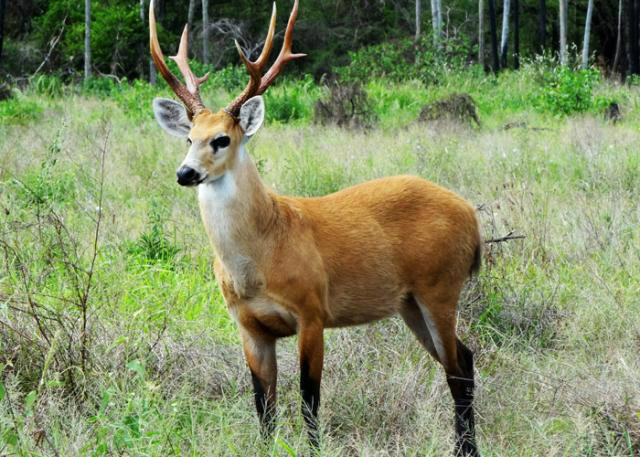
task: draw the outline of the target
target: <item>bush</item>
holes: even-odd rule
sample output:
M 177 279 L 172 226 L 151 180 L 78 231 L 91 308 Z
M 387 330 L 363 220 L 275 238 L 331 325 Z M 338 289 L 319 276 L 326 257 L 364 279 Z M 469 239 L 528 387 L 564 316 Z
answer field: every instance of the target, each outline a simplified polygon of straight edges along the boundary
M 301 80 L 296 81 L 285 79 L 275 86 L 267 90 L 264 95 L 266 108 L 266 118 L 268 122 L 289 122 L 299 120 L 310 121 L 313 111 L 313 106 L 315 102 L 319 97 L 319 89 L 315 84 L 311 76 L 307 75 Z
M 370 127 L 375 123 L 376 119 L 375 113 L 367 94 L 361 87 L 359 83 L 341 84 L 336 80 L 328 82 L 329 97 L 323 100 L 317 100 L 314 112 L 314 121 L 323 125 L 330 124 L 334 124 L 340 127 L 355 128 Z
M 49 75 L 41 74 L 30 81 L 32 91 L 39 95 L 41 95 L 53 98 L 61 96 L 63 94 L 64 86 L 61 78 L 55 75 Z
M 73 171 L 67 170 L 61 172 L 55 168 L 61 151 L 61 144 L 65 128 L 61 128 L 47 149 L 47 157 L 36 170 L 28 170 L 20 180 L 15 180 L 13 185 L 14 194 L 23 207 L 27 208 L 43 206 L 48 207 L 63 205 L 74 201 L 76 197 L 76 184 L 77 178 Z
M 39 117 L 42 111 L 42 107 L 37 103 L 20 97 L 10 98 L 6 100 L 0 101 L 0 124 L 4 124 L 8 125 L 15 124 L 23 124 L 36 119 Z
M 593 90 L 600 80 L 600 74 L 596 69 L 574 70 L 566 66 L 557 66 L 549 70 L 545 70 L 542 75 L 542 86 L 537 96 L 537 105 L 540 110 L 559 115 L 567 115 L 576 112 L 584 112 L 590 110 L 594 105 Z
M 144 233 L 134 242 L 128 243 L 126 247 L 127 254 L 132 258 L 144 264 L 151 264 L 160 263 L 172 265 L 176 256 L 180 250 L 174 243 L 167 238 L 164 228 L 164 222 L 166 215 L 161 206 L 157 202 L 152 201 L 148 216 L 150 224 L 150 229 Z
M 434 48 L 432 37 L 425 36 L 417 43 L 408 38 L 365 47 L 349 54 L 351 61 L 350 65 L 334 69 L 336 73 L 344 82 L 365 82 L 377 78 L 384 78 L 397 82 L 415 79 L 422 81 L 426 85 L 437 83 L 449 72 L 464 69 L 467 64 L 467 56 L 474 51 L 472 47 L 464 38 L 450 38 L 442 41 L 441 48 Z
M 221 69 L 212 73 L 209 78 L 209 83 L 211 87 L 222 87 L 227 93 L 234 93 L 242 89 L 248 80 L 248 75 L 246 70 L 240 66 L 229 65 Z M 192 65 L 191 68 L 198 75 L 206 73 L 206 70 L 200 73 L 195 71 L 197 67 Z

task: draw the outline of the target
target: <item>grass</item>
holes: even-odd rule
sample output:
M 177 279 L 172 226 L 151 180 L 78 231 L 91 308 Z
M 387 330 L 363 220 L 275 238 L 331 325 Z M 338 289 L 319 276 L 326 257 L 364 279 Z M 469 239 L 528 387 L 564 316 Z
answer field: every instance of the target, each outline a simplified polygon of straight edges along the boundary
M 265 444 L 259 437 L 250 384 L 235 330 L 213 278 L 210 249 L 200 220 L 194 192 L 175 185 L 174 172 L 186 149 L 182 141 L 167 138 L 147 113 L 146 95 L 137 106 L 132 94 L 118 98 L 72 93 L 54 97 L 28 92 L 21 97 L 43 110 L 38 116 L 0 124 L 0 359 L 0 452 L 10 455 L 271 456 L 309 455 L 300 415 L 295 340 L 279 343 L 279 425 L 276 439 Z M 484 238 L 496 238 L 512 231 L 525 239 L 487 245 L 482 273 L 471 281 L 460 304 L 459 333 L 476 353 L 478 438 L 484 456 L 640 456 L 640 254 L 640 182 L 638 89 L 600 83 L 594 92 L 621 100 L 626 120 L 613 125 L 592 114 L 557 116 L 535 110 L 524 95 L 538 90 L 524 78 L 507 72 L 499 80 L 452 81 L 431 91 L 410 83 L 386 90 L 380 81 L 367 87 L 381 117 L 379 128 L 353 132 L 314 125 L 280 107 L 294 124 L 271 120 L 248 146 L 266 181 L 281 193 L 318 196 L 378 176 L 411 172 L 457 191 L 478 207 Z M 442 370 L 420 349 L 400 320 L 393 319 L 365 327 L 328 331 L 321 412 L 324 456 L 449 456 L 453 442 L 452 404 Z M 422 103 L 454 90 L 471 92 L 479 106 L 482 129 L 447 123 L 413 124 Z M 514 119 L 545 130 L 501 127 Z M 205 96 L 209 102 L 223 103 L 226 94 L 213 91 Z M 289 89 L 279 87 L 272 97 L 280 106 Z M 302 105 L 307 103 L 303 90 L 295 98 Z M 92 266 L 97 220 L 101 220 Z

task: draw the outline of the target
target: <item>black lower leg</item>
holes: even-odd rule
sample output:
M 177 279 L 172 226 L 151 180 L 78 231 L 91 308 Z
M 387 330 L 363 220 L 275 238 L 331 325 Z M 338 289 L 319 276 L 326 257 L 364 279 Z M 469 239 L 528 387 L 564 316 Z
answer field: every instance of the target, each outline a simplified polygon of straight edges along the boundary
M 309 438 L 310 442 L 313 447 L 318 447 L 318 408 L 320 400 L 320 383 L 319 379 L 315 379 L 311 376 L 308 362 L 302 359 L 301 364 L 300 386 L 302 397 L 302 413 L 309 432 Z
M 469 456 L 474 457 L 479 456 L 475 441 L 475 430 L 473 406 L 474 388 L 473 355 L 471 351 L 458 340 L 457 345 L 458 362 L 460 369 L 461 375 L 458 376 L 448 375 L 447 380 L 455 405 L 456 439 L 456 456 Z
M 260 421 L 263 437 L 268 438 L 271 436 L 275 428 L 275 406 L 270 399 L 270 397 L 265 389 L 262 380 L 251 370 L 254 392 L 254 396 L 257 413 Z

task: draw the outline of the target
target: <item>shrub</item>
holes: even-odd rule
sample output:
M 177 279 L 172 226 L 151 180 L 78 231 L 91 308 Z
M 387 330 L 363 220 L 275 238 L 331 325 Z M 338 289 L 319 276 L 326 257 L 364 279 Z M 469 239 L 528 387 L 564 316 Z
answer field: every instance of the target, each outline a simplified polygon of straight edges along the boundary
M 64 132 L 64 127 L 57 132 L 53 142 L 48 146 L 46 158 L 37 169 L 26 172 L 21 180 L 15 180 L 13 187 L 19 202 L 25 207 L 62 205 L 74 201 L 76 196 L 76 188 L 75 184 L 77 179 L 72 171 L 67 170 L 60 172 L 55 168 L 61 151 L 61 143 Z
M 558 115 L 567 115 L 576 112 L 584 112 L 590 110 L 594 105 L 594 101 L 592 93 L 594 88 L 600 80 L 600 74 L 596 69 L 574 70 L 566 66 L 558 66 L 548 70 L 544 70 L 542 77 L 542 85 L 537 96 L 537 101 L 538 109 Z
M 351 61 L 350 65 L 334 69 L 336 73 L 344 82 L 366 82 L 373 78 L 384 78 L 397 82 L 417 79 L 428 85 L 439 82 L 445 74 L 453 70 L 463 70 L 467 63 L 467 56 L 474 50 L 465 38 L 450 38 L 442 41 L 441 48 L 434 48 L 432 37 L 425 36 L 417 43 L 408 38 L 364 47 L 349 54 Z
M 229 65 L 221 69 L 212 73 L 209 78 L 211 88 L 212 87 L 222 87 L 227 93 L 234 93 L 242 89 L 248 80 L 248 76 L 246 71 L 243 67 L 231 65 Z M 201 72 L 196 71 L 198 67 L 192 65 L 191 69 L 199 75 L 207 72 L 203 67 Z
M 325 99 L 316 101 L 314 113 L 314 121 L 323 125 L 330 124 L 334 124 L 340 127 L 369 127 L 373 125 L 376 119 L 375 113 L 367 94 L 361 87 L 359 83 L 341 84 L 336 80 L 332 80 L 327 85 L 329 92 L 329 96 Z
M 307 75 L 301 80 L 295 80 L 283 79 L 279 84 L 267 90 L 264 95 L 266 108 L 266 118 L 268 122 L 287 122 L 299 120 L 310 120 L 312 115 L 313 107 L 314 102 L 319 98 L 319 90 L 315 84 L 311 76 Z
M 20 97 L 16 97 L 1 101 L 0 102 L 0 123 L 9 125 L 14 124 L 23 124 L 36 119 L 39 117 L 42 111 L 42 107 L 37 103 Z
M 62 95 L 63 93 L 64 86 L 61 78 L 55 75 L 46 75 L 42 74 L 35 77 L 31 82 L 31 88 L 36 94 L 54 98 Z
M 152 264 L 161 263 L 171 265 L 180 250 L 166 235 L 164 228 L 165 212 L 162 208 L 156 201 L 152 201 L 148 216 L 150 224 L 150 229 L 140 235 L 136 241 L 130 242 L 126 245 L 127 254 L 132 258 L 137 260 L 144 264 Z

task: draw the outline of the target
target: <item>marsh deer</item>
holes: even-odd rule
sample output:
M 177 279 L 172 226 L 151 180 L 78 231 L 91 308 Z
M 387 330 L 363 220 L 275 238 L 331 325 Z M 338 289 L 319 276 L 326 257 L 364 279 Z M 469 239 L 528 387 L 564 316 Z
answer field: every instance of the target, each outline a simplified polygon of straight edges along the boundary
M 253 63 L 237 48 L 251 78 L 243 92 L 226 107 L 215 113 L 206 108 L 199 94 L 199 87 L 208 77 L 198 77 L 190 70 L 187 59 L 188 31 L 185 26 L 175 61 L 186 82 L 182 83 L 169 71 L 158 43 L 153 1 L 149 13 L 151 55 L 157 68 L 182 102 L 155 98 L 153 106 L 157 121 L 170 134 L 187 139 L 189 150 L 176 175 L 180 186 L 196 186 L 202 219 L 216 255 L 215 274 L 229 310 L 238 326 L 246 359 L 252 376 L 256 407 L 264 433 L 273 431 L 276 399 L 276 340 L 298 334 L 303 418 L 308 425 L 311 444 L 318 445 L 317 418 L 323 362 L 323 329 L 363 324 L 399 314 L 427 351 L 444 367 L 455 406 L 456 454 L 477 456 L 472 405 L 474 385 L 473 354 L 456 336 L 456 307 L 463 283 L 480 265 L 481 243 L 474 210 L 465 200 L 450 191 L 418 177 L 402 176 L 374 180 L 320 198 L 297 198 L 277 195 L 264 184 L 244 146 L 263 124 L 264 104 L 261 96 L 288 62 L 304 55 L 292 53 L 292 34 L 299 6 L 295 0 L 285 33 L 283 47 L 272 66 L 263 74 L 273 45 L 276 17 L 275 3 L 263 51 Z

